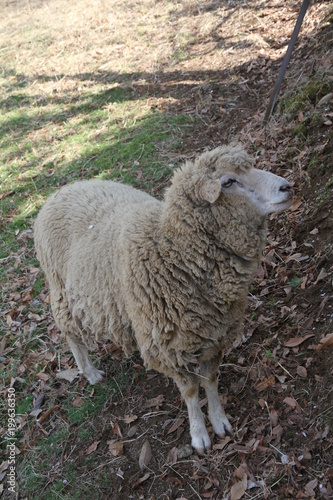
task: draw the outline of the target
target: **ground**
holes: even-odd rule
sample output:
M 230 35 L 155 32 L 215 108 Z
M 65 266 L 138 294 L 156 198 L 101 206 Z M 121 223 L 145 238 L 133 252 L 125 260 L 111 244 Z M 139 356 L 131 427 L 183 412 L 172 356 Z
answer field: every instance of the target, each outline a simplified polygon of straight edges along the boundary
M 2 6 L 0 45 L 1 83 L 1 221 L 0 276 L 2 291 L 0 334 L 1 400 L 0 494 L 3 498 L 68 499 L 94 497 L 100 499 L 287 499 L 333 499 L 332 396 L 332 280 L 333 276 L 332 221 L 333 11 L 329 2 L 315 1 L 308 9 L 274 112 L 266 128 L 261 123 L 300 8 L 300 2 L 220 1 L 97 1 L 75 0 L 17 2 L 13 0 Z M 33 245 L 33 221 L 40 206 L 57 187 L 79 178 L 110 178 L 129 183 L 160 198 L 176 166 L 206 149 L 231 141 L 241 141 L 256 160 L 257 166 L 287 177 L 295 189 L 295 201 L 287 213 L 270 217 L 267 247 L 251 290 L 244 325 L 244 341 L 225 355 L 220 370 L 220 393 L 234 430 L 234 436 L 217 440 L 208 424 L 213 443 L 212 451 L 201 458 L 191 449 L 186 409 L 173 382 L 154 372 L 145 372 L 138 354 L 126 360 L 115 344 L 103 344 L 94 356 L 95 363 L 107 373 L 105 381 L 93 387 L 77 375 L 75 363 L 51 316 L 47 284 L 36 260 Z M 9 492 L 10 451 L 7 443 L 16 442 L 14 495 Z M 10 397 L 15 389 L 16 441 L 10 440 Z M 202 408 L 208 410 L 202 393 Z

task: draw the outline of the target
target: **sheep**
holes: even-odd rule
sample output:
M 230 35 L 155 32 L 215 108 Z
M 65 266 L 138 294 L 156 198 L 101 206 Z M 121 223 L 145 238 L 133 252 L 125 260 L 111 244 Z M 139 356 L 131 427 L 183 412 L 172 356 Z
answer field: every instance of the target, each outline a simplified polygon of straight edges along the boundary
M 206 390 L 208 405 L 208 415 L 214 432 L 219 438 L 232 433 L 232 428 L 218 397 L 218 369 L 223 355 L 240 336 L 249 286 L 254 276 L 265 244 L 267 214 L 286 210 L 291 205 L 293 193 L 290 184 L 284 179 L 271 173 L 254 168 L 254 162 L 240 144 L 219 147 L 198 157 L 194 162 L 188 161 L 173 174 L 171 185 L 165 192 L 164 201 L 159 201 L 146 193 L 114 181 L 83 180 L 64 187 L 49 199 L 38 214 L 34 230 L 36 253 L 49 284 L 51 306 L 56 324 L 67 340 L 79 369 L 92 385 L 99 382 L 105 373 L 95 368 L 89 358 L 88 349 L 96 349 L 98 341 L 109 339 L 121 347 L 127 356 L 137 348 L 146 366 L 174 379 L 187 406 L 192 446 L 200 455 L 211 448 L 211 443 L 199 403 L 199 384 Z

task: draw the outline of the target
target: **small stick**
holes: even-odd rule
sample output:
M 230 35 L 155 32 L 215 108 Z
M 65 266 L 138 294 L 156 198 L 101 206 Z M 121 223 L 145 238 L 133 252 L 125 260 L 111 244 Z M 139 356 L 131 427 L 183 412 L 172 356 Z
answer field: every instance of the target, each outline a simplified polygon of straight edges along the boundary
M 264 117 L 263 124 L 266 125 L 272 113 L 279 91 L 286 72 L 287 67 L 289 63 L 294 46 L 298 36 L 305 14 L 310 3 L 310 0 L 303 0 L 299 14 L 288 46 L 287 51 L 284 57 L 272 95 Z

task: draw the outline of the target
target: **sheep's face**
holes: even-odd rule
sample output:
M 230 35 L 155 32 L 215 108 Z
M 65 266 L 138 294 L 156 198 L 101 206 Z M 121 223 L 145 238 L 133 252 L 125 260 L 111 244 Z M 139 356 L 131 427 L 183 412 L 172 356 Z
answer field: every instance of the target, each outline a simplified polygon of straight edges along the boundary
M 192 163 L 188 162 L 183 168 L 175 173 L 173 182 L 174 188 L 169 190 L 170 200 L 178 204 L 178 198 L 184 195 L 189 198 L 197 205 L 210 204 L 220 212 L 224 206 L 226 210 L 231 211 L 235 218 L 246 221 L 254 220 L 258 216 L 263 217 L 274 212 L 281 212 L 289 207 L 292 203 L 293 193 L 291 186 L 285 179 L 269 172 L 259 170 L 253 167 L 254 161 L 246 152 L 240 144 L 233 146 L 222 146 L 201 155 Z
M 244 205 L 251 213 L 255 212 L 263 217 L 274 212 L 280 212 L 286 209 L 291 205 L 293 194 L 290 184 L 283 178 L 268 172 L 257 169 L 253 167 L 254 162 L 240 144 L 236 146 L 222 146 L 210 152 L 205 153 L 195 161 L 193 179 L 195 187 L 193 191 L 194 196 L 198 201 L 202 200 L 214 204 L 225 204 L 236 209 L 242 206 L 244 212 Z
M 215 193 L 211 200 L 214 201 L 220 200 L 234 206 L 248 204 L 252 205 L 260 215 L 265 216 L 274 212 L 278 213 L 288 208 L 292 204 L 293 192 L 291 186 L 285 179 L 281 177 L 268 172 L 259 170 L 255 168 L 251 168 L 244 172 L 226 172 L 215 183 Z

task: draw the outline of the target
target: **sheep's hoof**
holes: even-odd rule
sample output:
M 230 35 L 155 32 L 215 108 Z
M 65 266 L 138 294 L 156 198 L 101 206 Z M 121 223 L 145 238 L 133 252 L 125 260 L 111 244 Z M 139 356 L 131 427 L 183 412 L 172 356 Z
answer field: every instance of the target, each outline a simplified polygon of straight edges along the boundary
M 208 433 L 207 436 L 199 437 L 201 438 L 196 437 L 192 439 L 192 446 L 198 454 L 199 455 L 203 455 L 209 451 L 210 451 L 211 447 L 211 442 L 209 438 Z
M 222 415 L 215 419 L 211 419 L 214 431 L 217 436 L 221 439 L 225 438 L 226 435 L 232 436 L 233 435 L 233 431 L 232 427 L 230 423 L 225 415 Z
M 105 375 L 105 372 L 100 370 L 94 369 L 89 371 L 89 374 L 86 373 L 84 374 L 87 379 L 91 385 L 93 385 L 101 381 Z

